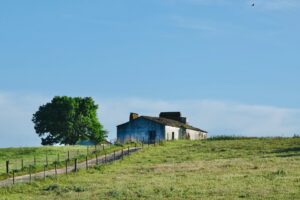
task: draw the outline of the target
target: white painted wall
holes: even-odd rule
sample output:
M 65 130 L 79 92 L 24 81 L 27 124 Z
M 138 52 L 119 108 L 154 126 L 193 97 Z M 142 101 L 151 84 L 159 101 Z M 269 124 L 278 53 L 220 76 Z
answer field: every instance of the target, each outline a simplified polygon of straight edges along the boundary
M 202 131 L 197 131 L 189 129 L 186 129 L 185 131 L 181 128 L 169 126 L 165 126 L 165 140 L 172 140 L 172 134 L 174 131 L 174 138 L 175 140 L 187 138 L 186 137 L 188 134 L 190 138 L 190 140 L 195 140 L 206 139 L 207 137 L 207 133 L 201 132 Z
M 165 126 L 165 139 L 168 140 L 172 140 L 172 132 L 174 132 L 174 139 L 177 140 L 180 138 L 180 134 L 181 128 L 168 126 Z
M 199 131 L 192 130 L 190 129 L 186 129 L 186 135 L 189 135 L 190 136 L 190 140 L 194 140 L 205 139 L 207 136 L 207 134 L 203 132 Z

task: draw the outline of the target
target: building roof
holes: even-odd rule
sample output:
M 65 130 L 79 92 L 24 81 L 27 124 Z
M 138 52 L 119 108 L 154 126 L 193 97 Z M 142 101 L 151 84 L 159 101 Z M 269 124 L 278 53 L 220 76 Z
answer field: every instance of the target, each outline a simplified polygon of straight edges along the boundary
M 144 118 L 144 119 L 148 120 L 164 125 L 175 127 L 189 129 L 197 131 L 199 131 L 207 133 L 208 132 L 201 129 L 194 127 L 188 124 L 184 123 L 174 120 L 161 117 L 142 116 L 139 117 L 133 120 L 136 120 L 140 118 Z M 130 121 L 123 124 L 117 126 L 119 126 L 126 125 L 124 124 L 130 123 Z

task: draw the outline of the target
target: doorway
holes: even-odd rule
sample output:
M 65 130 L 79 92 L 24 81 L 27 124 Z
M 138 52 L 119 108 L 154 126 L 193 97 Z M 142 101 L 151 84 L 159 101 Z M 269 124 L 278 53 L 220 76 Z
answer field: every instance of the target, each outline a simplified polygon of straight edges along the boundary
M 155 143 L 156 137 L 156 131 L 149 131 L 148 134 L 149 134 L 148 139 L 149 137 L 149 142 L 153 143 L 154 141 Z

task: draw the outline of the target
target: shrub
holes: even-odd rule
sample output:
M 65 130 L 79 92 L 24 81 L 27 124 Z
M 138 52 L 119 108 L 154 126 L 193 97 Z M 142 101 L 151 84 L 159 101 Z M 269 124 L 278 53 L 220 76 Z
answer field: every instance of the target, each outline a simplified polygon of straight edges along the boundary
M 293 138 L 300 138 L 300 134 L 295 134 L 294 133 Z
M 207 140 L 213 140 L 211 141 L 218 140 L 235 140 L 246 139 L 250 139 L 251 138 L 242 136 L 228 135 L 216 135 L 218 136 L 213 136 L 208 138 Z

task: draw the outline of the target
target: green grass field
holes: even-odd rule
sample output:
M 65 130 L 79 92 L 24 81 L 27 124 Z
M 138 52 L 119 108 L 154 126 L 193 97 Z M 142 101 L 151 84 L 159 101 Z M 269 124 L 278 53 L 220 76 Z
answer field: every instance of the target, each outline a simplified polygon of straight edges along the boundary
M 193 141 L 179 141 L 167 142 L 160 146 L 146 148 L 124 159 L 104 166 L 98 166 L 87 171 L 82 169 L 78 174 L 60 175 L 57 180 L 49 177 L 46 181 L 42 180 L 36 181 L 30 184 L 19 184 L 0 189 L 0 199 L 300 199 L 300 138 L 286 138 L 220 139 Z
M 67 156 L 68 151 L 69 151 L 71 155 L 69 156 L 73 157 L 77 155 L 75 154 L 86 154 L 86 148 L 82 146 L 60 146 L 54 147 L 51 146 L 47 147 L 32 147 L 10 148 L 1 148 L 0 151 L 0 172 L 3 173 L 5 172 L 6 160 L 9 160 L 10 162 L 11 169 L 20 169 L 21 165 L 21 161 L 23 158 L 23 162 L 25 166 L 30 164 L 34 165 L 34 159 L 36 160 L 36 164 L 39 165 L 44 165 L 46 162 L 46 155 L 48 158 L 48 162 L 52 162 L 58 159 L 58 155 L 59 155 L 59 159 L 64 160 Z
M 35 172 L 42 171 L 44 167 L 48 163 L 47 169 L 51 169 L 54 168 L 54 164 L 56 161 L 57 166 L 61 168 L 64 164 L 64 161 L 69 158 L 71 164 L 74 158 L 76 158 L 80 161 L 85 160 L 87 154 L 89 158 L 94 158 L 94 154 L 96 151 L 98 155 L 104 154 L 103 147 L 99 145 L 95 146 L 78 146 L 57 146 L 35 147 L 9 148 L 0 148 L 0 180 L 2 180 L 12 176 L 12 171 L 15 170 L 17 175 L 20 175 L 28 173 L 28 169 L 30 165 L 31 165 Z M 107 144 L 104 149 L 106 153 L 112 152 L 113 150 L 117 150 L 121 148 L 121 147 L 111 145 L 107 146 Z M 9 162 L 9 169 L 10 173 L 8 176 L 6 173 L 6 163 L 7 159 Z

